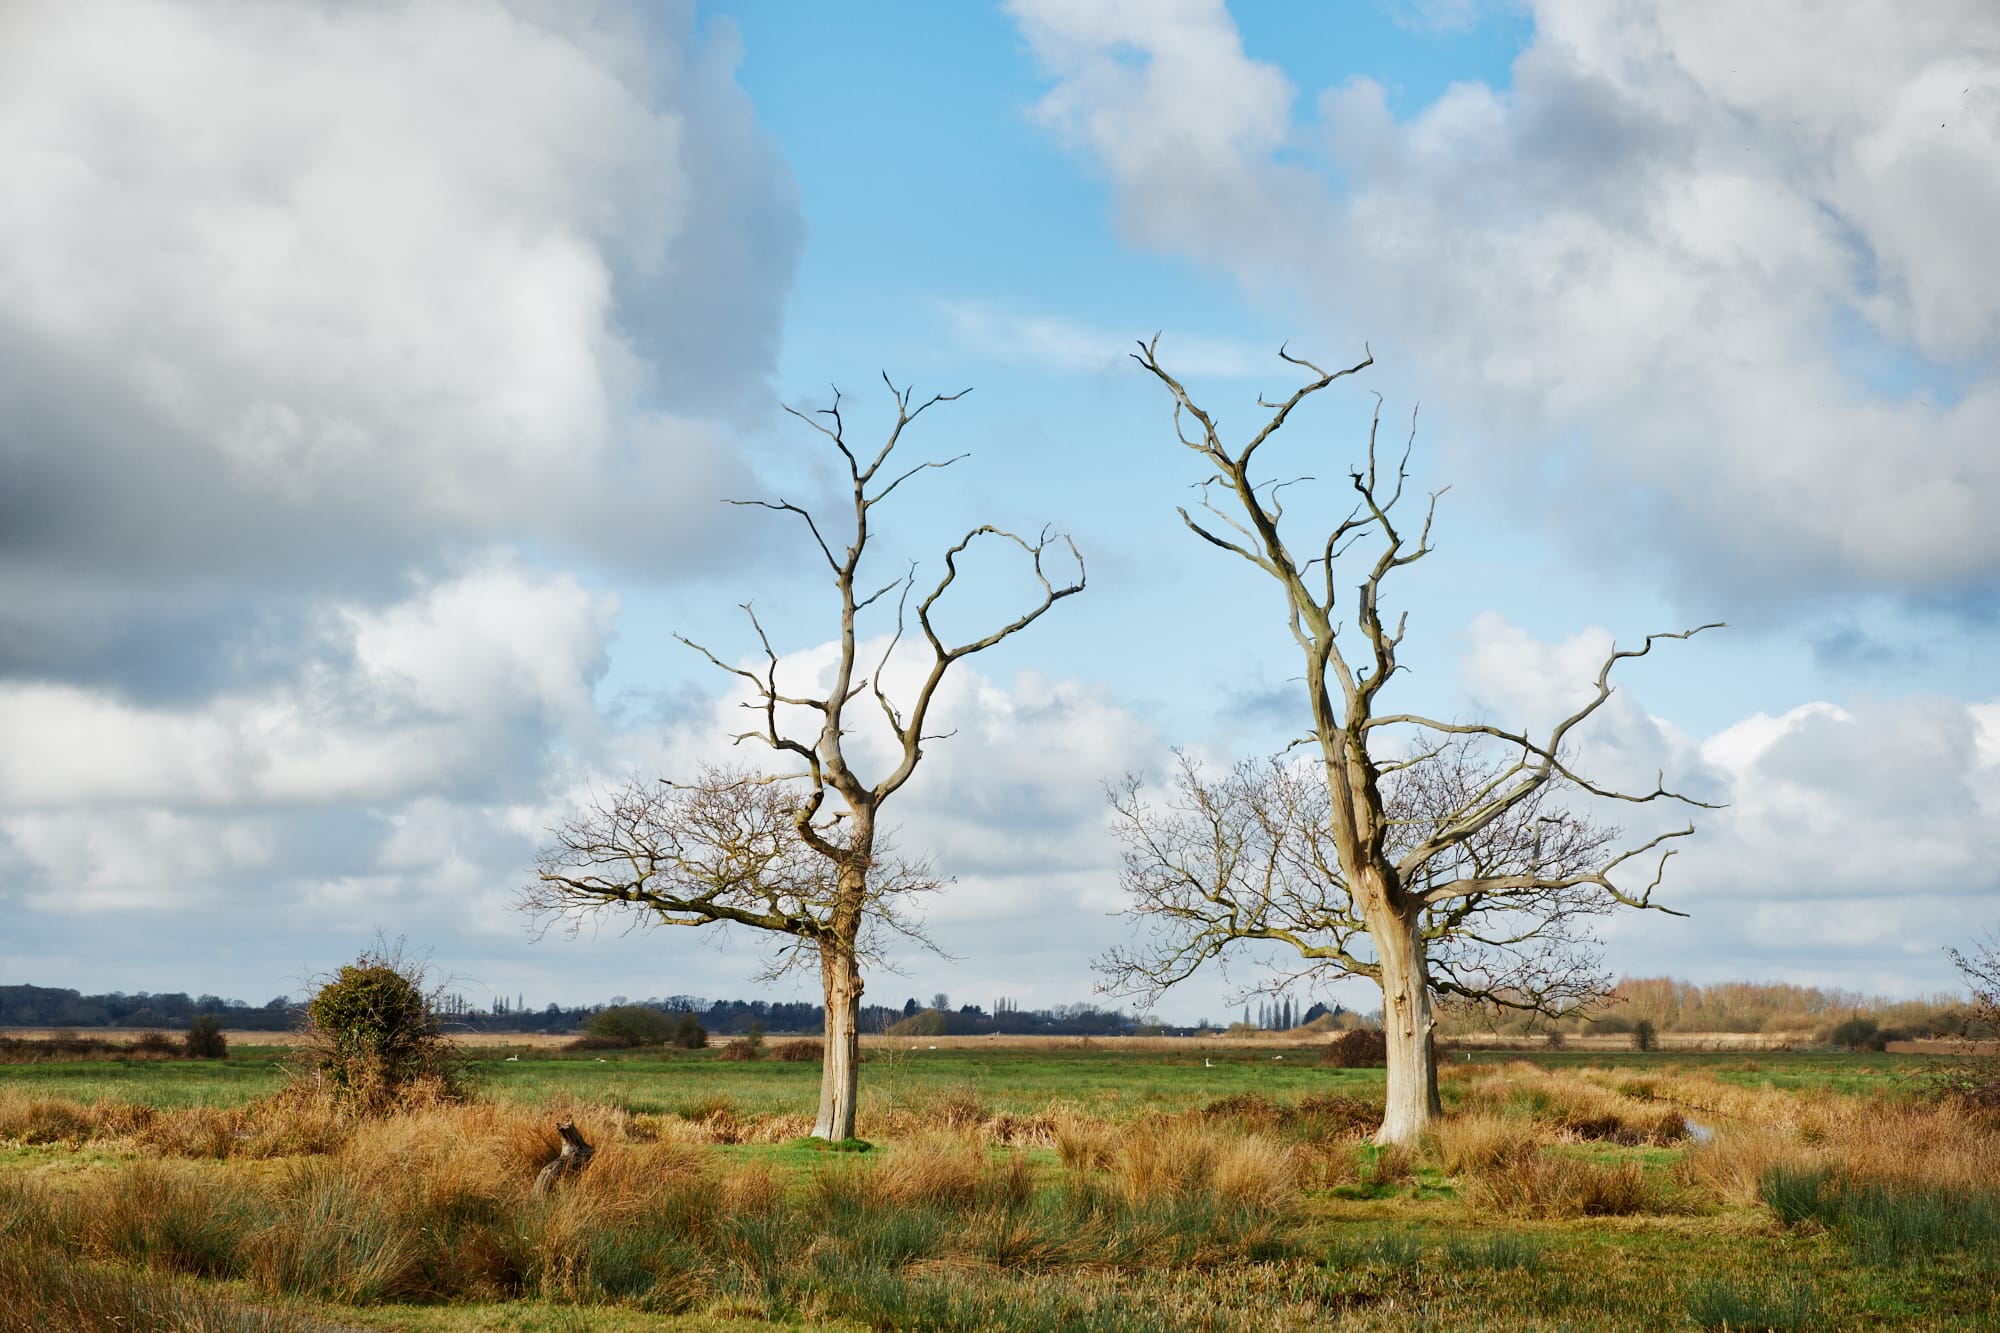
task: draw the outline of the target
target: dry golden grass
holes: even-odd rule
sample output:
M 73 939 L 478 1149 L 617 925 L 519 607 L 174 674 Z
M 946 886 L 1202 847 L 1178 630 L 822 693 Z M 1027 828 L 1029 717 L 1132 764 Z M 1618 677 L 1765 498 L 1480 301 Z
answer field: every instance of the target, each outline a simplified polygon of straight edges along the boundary
M 1425 1137 L 1424 1150 L 1445 1171 L 1453 1175 L 1477 1174 L 1535 1154 L 1540 1144 L 1535 1125 L 1520 1118 L 1484 1111 L 1455 1114 L 1438 1122 Z
M 1529 1119 L 1569 1139 L 1610 1142 L 1631 1146 L 1672 1144 L 1686 1138 L 1685 1115 L 1679 1106 L 1660 1099 L 1652 1088 L 1627 1080 L 1624 1090 L 1602 1077 L 1582 1072 L 1546 1070 L 1518 1060 L 1481 1075 L 1455 1069 L 1451 1081 L 1462 1086 L 1458 1106 L 1464 1112 L 1517 1116 Z

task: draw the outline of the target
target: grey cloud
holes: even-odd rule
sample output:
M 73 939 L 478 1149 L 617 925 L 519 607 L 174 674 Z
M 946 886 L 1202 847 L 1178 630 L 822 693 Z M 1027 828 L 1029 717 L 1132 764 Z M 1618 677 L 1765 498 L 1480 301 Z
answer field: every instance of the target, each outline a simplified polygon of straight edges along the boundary
M 695 36 L 692 5 L 660 10 L 266 6 L 256 15 L 192 4 L 144 3 L 108 10 L 86 3 L 15 13 L 0 53 L 0 188 L 21 202 L 0 224 L 0 580 L 10 594 L 0 626 L 0 675 L 99 684 L 141 699 L 178 699 L 264 680 L 258 658 L 312 653 L 311 607 L 334 601 L 384 604 L 407 594 L 411 572 L 451 572 L 496 543 L 658 576 L 714 566 L 735 542 L 735 523 L 716 499 L 754 487 L 728 436 L 764 409 L 781 313 L 803 236 L 792 182 L 733 79 L 733 39 Z

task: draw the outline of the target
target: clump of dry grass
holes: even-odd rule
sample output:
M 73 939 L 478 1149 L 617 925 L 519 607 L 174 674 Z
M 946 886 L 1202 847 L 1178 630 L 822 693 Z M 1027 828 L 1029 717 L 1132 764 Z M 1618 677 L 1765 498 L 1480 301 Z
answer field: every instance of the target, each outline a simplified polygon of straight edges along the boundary
M 1675 1187 L 1671 1179 L 1632 1160 L 1605 1162 L 1558 1151 L 1536 1150 L 1497 1162 L 1469 1176 L 1467 1195 L 1473 1204 L 1509 1214 L 1545 1217 L 1610 1216 L 1687 1211 L 1689 1201 Z
M 1206 1199 L 1228 1206 L 1246 1205 L 1271 1209 L 1288 1208 L 1298 1194 L 1301 1164 L 1296 1150 L 1267 1136 L 1223 1131 L 1195 1120 L 1140 1120 L 1123 1128 L 1111 1159 L 1110 1174 L 1126 1198 L 1135 1201 Z
M 1775 1168 L 1828 1171 L 1852 1181 L 1878 1181 L 1907 1187 L 1966 1192 L 2000 1192 L 2000 1141 L 1985 1118 L 1954 1103 L 1918 1104 L 1862 1099 L 1823 1099 L 1795 1108 L 1789 1119 L 1755 1114 L 1760 1104 L 1786 1095 L 1739 1089 L 1737 1098 L 1710 1095 L 1752 1115 L 1717 1119 L 1715 1138 L 1690 1153 L 1684 1169 L 1689 1179 L 1736 1203 L 1755 1203 L 1760 1196 L 1760 1182 Z
M 1084 1115 L 1070 1107 L 1058 1107 L 1052 1116 L 1054 1145 L 1061 1163 L 1073 1171 L 1109 1170 L 1115 1158 L 1119 1137 L 1114 1127 L 1101 1120 Z
M 1464 1112 L 1438 1121 L 1425 1136 L 1424 1150 L 1441 1168 L 1452 1175 L 1479 1174 L 1535 1154 L 1539 1145 L 1534 1125 L 1517 1117 L 1488 1112 Z
M 1607 1142 L 1629 1146 L 1673 1144 L 1687 1137 L 1681 1109 L 1647 1097 L 1636 1096 L 1578 1073 L 1546 1070 L 1518 1060 L 1482 1077 L 1454 1079 L 1464 1085 L 1458 1103 L 1464 1111 L 1514 1116 L 1530 1120 L 1568 1139 Z

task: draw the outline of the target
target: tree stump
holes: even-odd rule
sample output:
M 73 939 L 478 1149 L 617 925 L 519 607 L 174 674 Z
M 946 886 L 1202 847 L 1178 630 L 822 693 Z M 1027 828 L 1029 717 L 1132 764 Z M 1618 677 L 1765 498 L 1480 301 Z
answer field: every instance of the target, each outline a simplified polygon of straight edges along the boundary
M 536 1198 L 545 1195 L 559 1182 L 580 1173 L 588 1164 L 594 1154 L 594 1148 L 584 1140 L 571 1117 L 566 1116 L 557 1124 L 557 1130 L 563 1141 L 559 1155 L 543 1167 L 534 1184 L 532 1193 Z

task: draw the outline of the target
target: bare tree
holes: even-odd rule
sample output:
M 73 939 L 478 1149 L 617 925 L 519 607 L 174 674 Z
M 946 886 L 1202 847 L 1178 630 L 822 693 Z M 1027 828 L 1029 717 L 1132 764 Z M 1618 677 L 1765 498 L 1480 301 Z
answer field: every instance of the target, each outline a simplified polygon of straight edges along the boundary
M 1934 1083 L 1947 1093 L 1988 1113 L 2000 1113 L 2000 1053 L 1972 1038 L 1983 1037 L 1989 1043 L 2000 1036 L 2000 929 L 1975 942 L 1969 953 L 1950 947 L 1945 952 L 1970 991 L 1970 1001 L 1966 1014 L 1964 1051 L 1959 1059 L 1932 1073 Z
M 1200 483 L 1204 520 L 1180 513 L 1197 537 L 1250 563 L 1282 586 L 1292 638 L 1304 660 L 1303 684 L 1325 797 L 1321 807 L 1293 789 L 1267 795 L 1298 810 L 1254 815 L 1249 824 L 1197 813 L 1213 830 L 1251 828 L 1282 851 L 1265 850 L 1273 892 L 1301 895 L 1279 909 L 1315 926 L 1287 941 L 1378 982 L 1383 992 L 1389 1093 L 1378 1142 L 1412 1143 L 1437 1113 L 1433 1001 L 1436 994 L 1559 995 L 1574 985 L 1560 942 L 1590 907 L 1669 910 L 1652 900 L 1674 840 L 1692 833 L 1692 824 L 1614 852 L 1603 829 L 1564 813 L 1550 798 L 1556 789 L 1605 800 L 1703 805 L 1656 782 L 1652 791 L 1633 792 L 1597 785 L 1574 771 L 1563 755 L 1574 730 L 1610 699 L 1615 664 L 1715 626 L 1648 636 L 1638 649 L 1613 649 L 1601 665 L 1590 700 L 1543 735 L 1385 710 L 1380 695 L 1398 670 L 1406 619 L 1385 613 L 1382 589 L 1391 576 L 1428 555 L 1437 494 L 1429 497 L 1414 537 L 1399 524 L 1411 441 L 1390 468 L 1378 459 L 1379 395 L 1363 465 L 1350 470 L 1353 507 L 1299 556 L 1281 532 L 1284 487 L 1252 474 L 1259 453 L 1305 399 L 1372 365 L 1372 357 L 1330 372 L 1280 349 L 1281 358 L 1310 377 L 1282 401 L 1258 401 L 1270 417 L 1239 447 L 1225 444 L 1215 420 L 1157 359 L 1157 336 L 1134 357 L 1173 397 L 1175 434 L 1210 470 Z M 1235 912 L 1244 885 L 1198 859 L 1174 865 L 1141 844 L 1140 907 L 1172 900 L 1147 878 L 1145 861 L 1185 876 L 1184 893 L 1209 904 L 1192 933 L 1211 952 L 1231 938 L 1277 938 L 1272 910 Z M 1149 974 L 1166 985 L 1181 977 L 1179 949 L 1123 955 L 1127 980 Z M 1323 837 L 1278 839 L 1260 821 L 1293 827 L 1306 816 L 1325 821 Z M 1657 853 L 1650 881 L 1623 888 L 1610 872 Z M 1334 619 L 1344 569 L 1355 578 L 1350 628 Z M 1123 795 L 1126 829 L 1143 834 L 1147 824 L 1133 788 Z M 1174 852 L 1175 830 L 1152 823 L 1162 853 Z M 1199 806 L 1199 778 L 1184 772 L 1182 792 Z M 1241 804 L 1250 798 L 1224 784 L 1214 799 Z M 1398 820 L 1397 792 L 1419 813 Z M 1460 940 L 1465 948 L 1442 950 L 1440 939 Z
M 896 904 L 938 885 L 927 866 L 890 857 L 879 814 L 885 801 L 910 781 L 933 734 L 925 730 L 939 687 L 953 664 L 1015 635 L 1085 585 L 1084 563 L 1069 538 L 1044 531 L 1031 540 L 986 524 L 973 529 L 945 551 L 938 580 L 920 589 L 916 566 L 870 590 L 860 582 L 876 507 L 920 471 L 951 466 L 966 455 L 885 471 L 904 432 L 925 410 L 963 394 L 938 395 L 918 404 L 885 378 L 897 411 L 886 441 L 872 456 L 859 455 L 848 442 L 838 392 L 832 407 L 810 414 L 786 408 L 827 438 L 844 463 L 851 492 L 851 537 L 828 539 L 828 524 L 800 505 L 784 499 L 733 501 L 796 517 L 832 573 L 839 619 L 838 653 L 831 682 L 822 693 L 797 692 L 780 681 L 780 659 L 755 611 L 744 606 L 763 658 L 756 667 L 733 664 L 683 637 L 682 642 L 747 686 L 754 724 L 733 739 L 761 744 L 794 766 L 775 772 L 708 771 L 686 788 L 631 788 L 560 829 L 524 899 L 544 915 L 618 907 L 638 909 L 660 923 L 685 926 L 731 923 L 787 937 L 820 967 L 825 1007 L 825 1053 L 815 1134 L 834 1141 L 853 1137 L 857 1095 L 859 1017 L 870 924 L 907 930 Z M 1034 585 L 1027 609 L 989 632 L 956 643 L 944 636 L 935 618 L 975 543 L 1012 548 L 1025 557 Z M 848 709 L 866 694 L 891 740 L 887 770 L 870 782 L 850 765 L 847 740 L 864 721 Z M 871 669 L 861 661 L 860 616 L 877 603 L 895 606 L 893 632 Z M 920 668 L 915 686 L 898 701 L 883 678 L 914 624 Z M 1064 570 L 1052 577 L 1044 562 L 1057 556 Z

